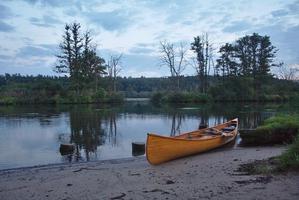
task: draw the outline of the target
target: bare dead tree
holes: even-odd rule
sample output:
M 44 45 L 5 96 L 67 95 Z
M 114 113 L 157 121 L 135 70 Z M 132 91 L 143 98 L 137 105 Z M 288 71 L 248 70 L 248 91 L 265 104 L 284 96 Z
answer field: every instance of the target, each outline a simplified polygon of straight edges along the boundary
M 294 80 L 299 80 L 299 68 L 294 67 L 287 65 L 286 65 L 283 63 L 279 63 L 278 66 L 278 78 L 286 80 L 291 80 L 296 81 Z
M 176 86 L 178 90 L 180 87 L 180 78 L 182 74 L 182 73 L 185 69 L 187 64 L 186 60 L 186 56 L 188 49 L 185 44 L 181 43 L 177 46 L 174 45 L 174 44 L 167 41 L 161 41 L 160 44 L 160 56 L 161 66 L 165 66 L 169 68 L 172 79 L 173 77 L 176 81 Z
M 110 91 L 116 92 L 116 85 L 117 77 L 119 74 L 121 70 L 121 60 L 123 56 L 123 54 L 118 54 L 120 55 L 111 55 L 107 65 L 107 70 L 109 79 L 111 83 Z

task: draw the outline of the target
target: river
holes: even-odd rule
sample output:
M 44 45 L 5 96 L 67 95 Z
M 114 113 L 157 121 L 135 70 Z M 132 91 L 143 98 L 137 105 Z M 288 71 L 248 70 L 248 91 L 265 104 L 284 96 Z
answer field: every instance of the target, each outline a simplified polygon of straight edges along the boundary
M 40 165 L 58 163 L 79 162 L 131 157 L 132 155 L 132 142 L 145 142 L 147 133 L 158 133 L 164 135 L 176 135 L 186 131 L 190 131 L 196 129 L 203 123 L 212 126 L 233 118 L 238 117 L 240 121 L 240 129 L 254 128 L 258 125 L 265 119 L 279 113 L 289 113 L 296 112 L 299 108 L 294 109 L 291 105 L 285 104 L 224 104 L 202 105 L 171 105 L 157 106 L 153 105 L 148 101 L 129 101 L 122 105 L 42 105 L 4 106 L 0 107 L 0 169 L 4 169 Z M 75 152 L 71 155 L 61 155 L 59 148 L 61 143 L 73 143 L 75 146 Z

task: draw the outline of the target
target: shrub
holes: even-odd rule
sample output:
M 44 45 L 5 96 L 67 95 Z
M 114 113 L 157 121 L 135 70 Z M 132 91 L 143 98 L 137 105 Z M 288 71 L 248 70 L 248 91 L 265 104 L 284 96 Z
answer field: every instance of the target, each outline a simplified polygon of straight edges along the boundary
M 114 93 L 110 94 L 106 99 L 106 102 L 115 103 L 122 103 L 124 100 L 124 96 L 122 94 L 118 93 Z
M 151 102 L 156 103 L 160 103 L 162 101 L 162 97 L 163 97 L 162 93 L 158 92 L 158 93 L 153 94 L 151 98 Z
M 3 96 L 5 97 L 0 97 L 0 104 L 6 105 L 10 105 L 15 104 L 17 103 L 16 98 L 9 96 Z
M 106 96 L 107 95 L 106 91 L 102 88 L 99 88 L 97 92 L 93 95 L 93 98 L 94 102 L 98 102 L 103 101 L 103 100 Z
M 294 138 L 296 134 L 299 129 L 299 116 L 297 115 L 279 115 L 281 116 L 276 116 L 268 119 L 264 121 L 263 125 L 256 128 L 256 130 L 252 131 L 249 133 L 245 133 L 241 132 L 240 135 L 242 139 L 242 143 L 246 145 L 258 145 L 273 144 L 290 143 Z
M 279 167 L 281 170 L 290 169 L 288 168 L 295 169 L 299 170 L 299 134 L 297 134 L 297 136 L 293 143 L 290 145 L 286 152 L 284 152 L 281 156 L 277 157 L 279 158 Z

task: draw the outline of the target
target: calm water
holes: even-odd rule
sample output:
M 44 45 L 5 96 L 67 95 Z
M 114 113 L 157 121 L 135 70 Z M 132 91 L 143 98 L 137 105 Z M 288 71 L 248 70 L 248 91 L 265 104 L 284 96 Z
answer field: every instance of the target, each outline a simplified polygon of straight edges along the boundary
M 148 102 L 136 102 L 132 101 L 120 106 L 78 105 L 54 106 L 55 105 L 36 106 L 0 107 L 0 169 L 20 167 L 54 163 L 73 162 L 132 157 L 131 143 L 135 141 L 140 142 L 145 142 L 147 132 L 153 132 L 165 135 L 176 135 L 186 131 L 190 131 L 198 128 L 199 124 L 206 123 L 211 126 L 225 121 L 232 118 L 239 117 L 241 128 L 254 128 L 264 119 L 274 115 L 278 112 L 296 112 L 296 108 L 286 105 L 279 105 L 275 104 L 269 105 L 237 104 L 222 104 L 205 106 L 199 105 L 164 106 L 160 107 L 154 106 Z M 74 154 L 70 156 L 62 156 L 59 151 L 60 143 L 71 143 L 75 144 L 76 150 Z

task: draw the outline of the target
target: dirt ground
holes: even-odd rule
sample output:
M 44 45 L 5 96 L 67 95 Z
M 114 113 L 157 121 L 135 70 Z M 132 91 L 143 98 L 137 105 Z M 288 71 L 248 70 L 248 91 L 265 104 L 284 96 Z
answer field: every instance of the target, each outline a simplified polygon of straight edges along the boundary
M 240 164 L 248 163 L 253 161 L 267 158 L 278 155 L 286 148 L 282 147 L 257 147 L 245 148 L 237 147 L 239 148 L 221 149 L 173 161 L 157 166 L 151 166 L 144 157 L 116 160 L 81 163 L 69 165 L 63 164 L 0 171 L 0 199 L 6 200 L 15 199 L 58 199 L 62 200 L 71 199 L 231 199 L 272 199 L 299 199 L 299 173 L 293 172 L 277 175 L 249 175 L 238 171 Z

